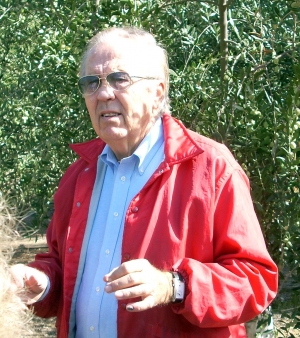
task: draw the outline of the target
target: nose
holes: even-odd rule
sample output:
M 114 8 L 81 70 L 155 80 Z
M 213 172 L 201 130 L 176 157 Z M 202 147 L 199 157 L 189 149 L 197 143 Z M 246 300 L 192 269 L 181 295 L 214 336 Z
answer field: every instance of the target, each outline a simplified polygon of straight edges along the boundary
M 102 80 L 100 85 L 97 91 L 97 99 L 103 101 L 110 100 L 115 98 L 115 96 L 113 88 L 111 88 L 106 80 Z

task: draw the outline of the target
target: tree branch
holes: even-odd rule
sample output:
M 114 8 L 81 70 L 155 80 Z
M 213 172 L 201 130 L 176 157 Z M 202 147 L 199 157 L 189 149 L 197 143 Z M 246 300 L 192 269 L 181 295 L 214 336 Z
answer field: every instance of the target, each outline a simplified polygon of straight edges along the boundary
M 223 83 L 226 71 L 227 71 L 228 65 L 228 33 L 227 12 L 227 7 L 226 0 L 219 0 L 219 14 L 220 20 L 219 18 L 220 30 L 220 55 L 221 53 L 220 64 L 221 70 L 220 75 L 221 79 L 221 83 Z

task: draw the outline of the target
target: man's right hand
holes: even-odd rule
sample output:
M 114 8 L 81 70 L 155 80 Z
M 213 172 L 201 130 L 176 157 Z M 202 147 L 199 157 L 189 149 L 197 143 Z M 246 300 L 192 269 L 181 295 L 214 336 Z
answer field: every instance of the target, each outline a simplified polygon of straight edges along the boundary
M 30 305 L 38 301 L 43 294 L 47 287 L 49 278 L 42 272 L 36 269 L 27 266 L 23 264 L 17 264 L 10 267 L 13 283 L 12 288 L 22 291 L 19 295 L 21 299 L 26 305 Z

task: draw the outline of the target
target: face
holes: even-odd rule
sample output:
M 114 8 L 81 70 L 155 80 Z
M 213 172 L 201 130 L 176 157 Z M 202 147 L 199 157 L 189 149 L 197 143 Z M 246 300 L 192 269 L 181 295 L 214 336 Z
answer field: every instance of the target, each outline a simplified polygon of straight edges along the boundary
M 150 80 L 133 78 L 133 84 L 125 90 L 119 91 L 114 91 L 103 79 L 100 87 L 96 92 L 91 95 L 85 97 L 86 105 L 94 128 L 98 136 L 109 145 L 119 160 L 132 154 L 149 131 L 155 122 L 159 114 L 159 105 L 163 97 L 164 87 L 162 80 Z M 124 71 L 133 76 L 154 76 L 149 71 L 142 55 L 136 43 L 125 41 L 119 39 L 116 41 L 111 41 L 95 47 L 91 50 L 87 59 L 85 74 L 90 75 L 97 74 L 103 77 L 112 72 L 119 71 Z

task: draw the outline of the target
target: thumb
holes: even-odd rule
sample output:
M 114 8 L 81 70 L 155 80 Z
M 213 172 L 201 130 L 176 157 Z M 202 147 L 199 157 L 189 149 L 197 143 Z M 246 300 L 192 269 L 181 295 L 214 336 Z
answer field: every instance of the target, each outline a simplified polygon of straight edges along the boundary
M 29 276 L 25 275 L 24 283 L 26 288 L 27 288 L 32 292 L 38 294 L 42 292 L 46 289 L 48 281 L 46 276 L 44 273 L 37 271 L 34 275 L 32 274 Z

